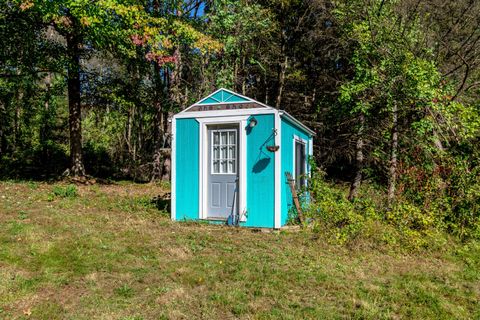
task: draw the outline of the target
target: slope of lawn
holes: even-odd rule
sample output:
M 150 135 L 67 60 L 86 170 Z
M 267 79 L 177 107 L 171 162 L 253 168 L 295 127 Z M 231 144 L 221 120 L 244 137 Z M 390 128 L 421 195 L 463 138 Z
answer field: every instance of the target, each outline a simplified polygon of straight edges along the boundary
M 402 253 L 363 244 L 347 248 L 329 244 L 321 235 L 315 236 L 309 232 L 265 232 L 195 223 L 171 222 L 168 213 L 162 211 L 150 200 L 165 191 L 161 186 L 125 183 L 72 187 L 62 184 L 50 184 L 27 182 L 0 182 L 0 319 L 300 319 L 368 318 L 373 319 L 480 319 L 480 246 L 475 243 L 464 245 L 454 244 L 443 252 Z

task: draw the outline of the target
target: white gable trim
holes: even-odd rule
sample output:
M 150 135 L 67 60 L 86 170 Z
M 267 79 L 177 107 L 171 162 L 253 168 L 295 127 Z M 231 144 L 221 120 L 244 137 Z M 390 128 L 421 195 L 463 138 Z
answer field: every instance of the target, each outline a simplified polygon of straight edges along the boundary
M 317 134 L 312 130 L 306 126 L 297 119 L 285 111 L 283 110 L 279 110 L 281 116 L 295 125 L 299 127 L 309 134 L 309 135 L 314 136 Z
M 205 97 L 193 104 L 188 107 L 179 113 L 183 113 L 185 112 L 193 107 L 201 105 L 200 103 L 205 100 L 213 96 L 217 93 L 221 91 L 225 91 L 233 95 L 234 95 L 238 96 L 247 100 L 248 101 L 236 102 L 226 102 L 208 103 L 208 105 L 216 105 L 235 104 L 256 103 L 270 110 L 275 109 L 265 104 L 240 94 L 224 88 L 220 88 L 209 95 Z M 204 112 L 209 112 L 207 111 L 201 111 Z

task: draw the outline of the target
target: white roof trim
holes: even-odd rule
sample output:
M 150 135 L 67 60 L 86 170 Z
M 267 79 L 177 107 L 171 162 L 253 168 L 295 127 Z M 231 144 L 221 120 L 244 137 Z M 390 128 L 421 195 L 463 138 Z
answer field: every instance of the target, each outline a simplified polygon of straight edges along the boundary
M 238 116 L 247 115 L 251 116 L 249 115 L 270 114 L 278 112 L 276 109 L 257 108 L 253 109 L 241 109 L 223 110 L 201 111 L 194 111 L 185 113 L 181 112 L 172 117 L 178 119 L 185 118 L 196 118 L 215 117 Z
M 285 111 L 283 110 L 279 110 L 280 115 L 290 121 L 294 124 L 305 130 L 308 133 L 313 136 L 317 136 L 316 135 L 315 131 L 312 130 L 306 126 L 297 119 Z
M 254 103 L 258 104 L 266 108 L 271 109 L 276 109 L 258 101 L 240 94 L 224 88 L 219 88 L 217 90 L 205 97 L 193 104 L 188 107 L 180 112 L 178 113 L 183 113 L 195 106 L 201 105 L 200 102 L 206 100 L 220 91 L 225 91 L 233 95 L 236 95 L 240 97 L 248 100 L 249 101 L 235 102 L 226 102 L 210 103 L 207 105 L 218 105 L 233 104 Z M 204 112 L 209 112 L 207 111 L 201 111 Z

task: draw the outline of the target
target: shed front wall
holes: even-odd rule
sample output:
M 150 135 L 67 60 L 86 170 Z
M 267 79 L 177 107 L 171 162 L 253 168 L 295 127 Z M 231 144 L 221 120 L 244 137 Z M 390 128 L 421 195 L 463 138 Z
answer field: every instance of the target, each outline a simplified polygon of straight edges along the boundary
M 176 207 L 175 216 L 175 220 L 192 219 L 198 219 L 199 215 L 199 210 L 198 206 L 199 202 L 199 124 L 194 118 L 188 118 L 184 119 L 175 119 L 176 123 L 176 130 L 174 140 L 176 149 L 175 162 L 175 173 L 176 177 L 175 190 L 175 203 Z
M 285 172 L 289 172 L 294 174 L 294 146 L 295 136 L 306 141 L 306 149 L 307 155 L 311 155 L 312 145 L 313 142 L 312 137 L 298 127 L 282 117 L 281 124 L 281 148 L 280 148 L 282 156 L 281 183 L 281 225 L 283 226 L 287 223 L 289 216 L 289 211 L 293 205 L 293 198 L 288 183 Z M 307 174 L 310 172 L 310 164 L 307 162 L 306 170 Z
M 247 130 L 246 139 L 246 208 L 240 210 L 246 210 L 247 217 L 245 222 L 241 222 L 241 226 L 274 228 L 275 166 L 275 153 L 269 152 L 265 147 L 275 144 L 274 130 L 275 126 L 275 114 L 259 114 L 254 116 L 258 124 L 253 128 L 240 128 L 240 130 Z M 199 205 L 199 160 L 199 122 L 193 118 L 181 118 L 176 120 L 176 129 L 174 140 L 176 149 L 175 162 L 176 179 L 175 188 L 175 220 L 196 220 L 200 218 Z
M 254 117 L 258 122 L 255 127 L 247 130 L 247 220 L 243 225 L 253 227 L 259 227 L 274 228 L 275 167 L 275 157 L 276 153 L 271 152 L 266 149 L 267 145 L 275 145 L 275 136 L 274 132 L 275 124 L 275 114 L 266 114 L 264 115 L 255 115 Z

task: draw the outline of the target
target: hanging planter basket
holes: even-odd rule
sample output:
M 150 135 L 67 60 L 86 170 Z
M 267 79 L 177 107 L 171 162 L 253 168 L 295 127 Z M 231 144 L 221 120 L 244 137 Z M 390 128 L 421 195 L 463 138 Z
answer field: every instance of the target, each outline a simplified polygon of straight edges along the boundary
M 272 145 L 270 146 L 266 146 L 267 150 L 271 152 L 275 152 L 278 151 L 280 146 L 276 145 Z

